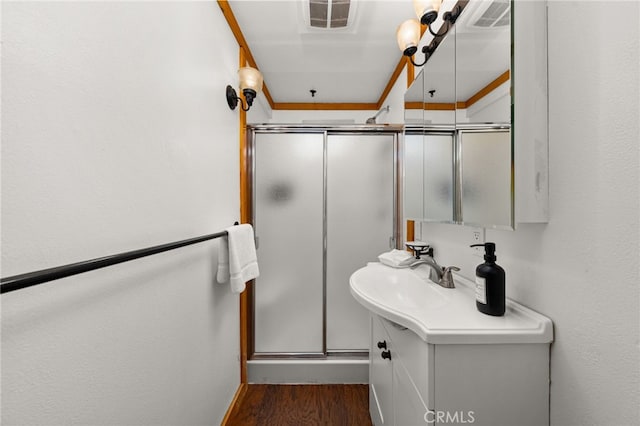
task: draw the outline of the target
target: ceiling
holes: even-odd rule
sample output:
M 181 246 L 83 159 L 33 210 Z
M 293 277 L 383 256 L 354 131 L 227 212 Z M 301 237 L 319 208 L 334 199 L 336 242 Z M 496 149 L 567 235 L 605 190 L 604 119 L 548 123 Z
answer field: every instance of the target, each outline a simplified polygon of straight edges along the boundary
M 244 38 L 239 44 L 246 45 L 258 69 L 262 72 L 272 108 L 280 109 L 316 109 L 317 104 L 346 104 L 348 109 L 379 109 L 389 84 L 393 84 L 403 57 L 397 45 L 395 33 L 399 24 L 408 19 L 416 18 L 412 0 L 228 0 L 227 4 Z M 509 26 L 493 25 L 502 19 L 500 14 L 493 16 L 501 4 L 509 4 L 508 0 L 471 1 L 455 25 L 455 42 L 446 36 L 425 67 L 428 76 L 423 83 L 407 94 L 411 101 L 411 92 L 416 90 L 415 99 L 422 99 L 423 91 L 435 90 L 436 96 L 429 100 L 436 103 L 465 102 L 510 68 L 510 41 Z M 317 28 L 309 25 L 312 8 L 324 2 L 326 13 L 328 5 L 348 5 L 351 12 L 345 28 Z M 454 9 L 459 0 L 443 0 L 438 19 L 433 24 L 433 28 L 441 28 L 443 12 Z M 491 15 L 496 21 L 489 26 L 477 24 Z M 421 43 L 430 43 L 433 37 L 427 33 Z M 423 55 L 418 53 L 415 60 L 422 61 Z M 454 74 L 459 77 L 454 83 Z
M 453 28 L 441 42 L 427 63 L 416 76 L 416 82 L 407 90 L 405 101 L 413 102 L 422 101 L 424 96 L 432 90 L 434 94 L 424 100 L 434 103 L 467 103 L 493 83 L 508 79 L 511 57 L 511 39 L 509 21 L 504 14 L 508 17 L 508 0 L 494 0 L 469 2 Z M 494 19 L 489 26 L 478 26 L 479 19 L 487 22 L 487 13 Z M 505 9 L 490 9 L 492 3 L 505 7 Z M 426 73 L 422 80 L 420 73 Z
M 309 14 L 309 0 L 229 0 L 229 4 L 259 69 L 263 74 L 265 83 L 274 103 L 378 103 L 402 56 L 396 42 L 395 32 L 400 23 L 415 16 L 412 0 L 351 0 L 350 24 L 347 28 L 331 29 L 313 28 L 304 21 Z M 309 92 L 316 89 L 314 98 Z

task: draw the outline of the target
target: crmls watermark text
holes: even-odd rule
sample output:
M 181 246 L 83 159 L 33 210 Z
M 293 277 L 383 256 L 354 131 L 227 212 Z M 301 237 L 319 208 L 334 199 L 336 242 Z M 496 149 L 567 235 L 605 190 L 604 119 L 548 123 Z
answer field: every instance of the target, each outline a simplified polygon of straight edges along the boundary
M 432 423 L 436 422 L 440 424 L 452 423 L 459 424 L 471 424 L 475 422 L 474 411 L 456 411 L 452 412 L 448 411 L 444 411 L 428 410 L 424 416 L 424 420 L 428 423 Z

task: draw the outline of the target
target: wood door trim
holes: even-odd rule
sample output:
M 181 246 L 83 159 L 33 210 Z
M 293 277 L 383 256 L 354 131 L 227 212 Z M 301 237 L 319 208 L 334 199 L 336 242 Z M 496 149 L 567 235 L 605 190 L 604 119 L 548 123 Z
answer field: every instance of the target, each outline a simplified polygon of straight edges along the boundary
M 424 109 L 427 110 L 431 110 L 450 111 L 455 111 L 456 107 L 457 106 L 453 103 L 425 103 L 424 105 Z
M 491 93 L 491 92 L 510 79 L 510 71 L 507 70 L 472 96 L 467 100 L 463 102 L 458 102 L 454 105 L 453 103 L 431 103 L 411 102 L 405 102 L 405 109 L 419 109 L 424 108 L 424 110 L 446 110 L 465 109 L 476 103 L 484 97 Z
M 240 48 L 244 49 L 249 66 L 260 70 L 253 56 L 249 46 L 244 36 L 229 4 L 227 0 L 216 0 Z M 263 87 L 262 91 L 272 109 L 274 109 L 274 103 L 267 86 L 263 81 Z
M 407 57 L 402 56 L 395 68 L 390 79 L 385 87 L 376 104 L 376 109 L 380 109 L 396 82 L 401 73 L 407 64 L 410 64 Z
M 240 382 L 244 384 L 248 383 L 247 370 L 247 362 L 249 354 L 253 349 L 253 310 L 252 306 L 253 294 L 253 280 L 247 283 L 245 291 L 240 294 L 239 300 L 240 354 Z M 246 126 L 246 112 L 239 108 L 239 155 L 240 165 L 239 170 L 240 174 L 239 178 L 240 190 L 240 223 L 251 223 L 251 205 L 249 173 L 249 161 Z M 246 50 L 240 46 L 239 51 L 239 65 L 244 66 L 247 61 Z
M 234 396 L 221 422 L 221 426 L 226 426 L 233 415 L 240 409 L 242 401 L 246 394 L 248 389 L 248 384 L 244 383 L 240 383 L 240 384 L 234 395 Z
M 273 109 L 276 110 L 374 110 L 378 109 L 377 104 L 371 103 L 275 103 Z
M 402 56 L 383 91 L 376 103 L 280 103 L 274 102 L 266 84 L 263 84 L 263 92 L 272 110 L 375 110 L 380 109 L 396 82 L 403 69 L 407 67 L 407 88 L 415 77 L 415 69 L 406 56 Z M 216 0 L 239 46 L 244 49 L 249 66 L 259 69 L 254 57 L 231 8 L 227 0 Z M 465 102 L 458 102 L 457 107 L 466 108 L 474 104 L 501 84 L 510 79 L 508 70 Z M 424 109 L 443 110 L 451 110 L 437 106 L 440 104 L 426 104 Z M 463 9 L 466 5 L 467 0 L 457 2 Z M 426 26 L 421 26 L 421 33 L 424 33 Z
M 415 79 L 415 68 L 411 62 L 410 61 L 406 61 L 407 75 L 407 88 L 409 88 Z
M 413 220 L 407 220 L 406 227 L 406 235 L 407 241 L 415 241 L 415 221 Z
M 463 103 L 464 104 L 463 108 L 467 108 L 474 104 L 497 88 L 501 85 L 506 82 L 510 79 L 510 70 L 507 70 L 499 76 L 476 93 Z

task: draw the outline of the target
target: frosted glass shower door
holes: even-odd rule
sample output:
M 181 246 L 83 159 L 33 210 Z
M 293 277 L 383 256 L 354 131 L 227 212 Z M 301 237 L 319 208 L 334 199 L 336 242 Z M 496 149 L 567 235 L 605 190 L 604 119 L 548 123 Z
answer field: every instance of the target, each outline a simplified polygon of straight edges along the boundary
M 425 221 L 434 222 L 454 222 L 454 161 L 453 154 L 454 140 L 452 134 L 443 134 L 427 133 L 424 137 L 424 156 L 423 160 L 424 168 L 423 180 L 424 186 L 424 207 L 423 212 Z
M 375 135 L 329 135 L 327 142 L 327 236 L 326 294 L 327 300 L 326 315 L 327 329 L 326 333 L 327 351 L 355 350 L 366 350 L 369 345 L 369 313 L 351 296 L 349 288 L 349 278 L 351 274 L 371 261 L 377 261 L 378 254 L 390 250 L 390 239 L 394 234 L 394 136 L 381 134 Z
M 513 177 L 511 136 L 509 130 L 492 130 L 490 131 L 460 131 L 459 136 L 461 159 L 461 186 L 462 222 L 468 224 L 479 224 L 487 226 L 498 226 L 509 228 L 513 226 L 513 191 L 512 187 Z
M 424 168 L 424 150 L 423 133 L 410 133 L 406 132 L 404 136 L 404 219 L 420 221 L 424 218 L 424 180 L 423 176 Z
M 256 133 L 254 157 L 254 222 L 258 245 L 257 253 L 261 276 L 255 281 L 255 353 L 321 353 L 323 349 L 323 178 L 324 134 L 276 133 Z

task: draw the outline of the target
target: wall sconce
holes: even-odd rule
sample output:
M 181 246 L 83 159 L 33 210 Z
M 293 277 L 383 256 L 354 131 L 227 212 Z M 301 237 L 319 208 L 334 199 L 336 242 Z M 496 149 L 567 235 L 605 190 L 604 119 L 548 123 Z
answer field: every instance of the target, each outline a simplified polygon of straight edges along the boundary
M 421 34 L 421 24 L 426 25 L 430 33 L 435 37 L 443 37 L 448 31 L 451 25 L 455 23 L 461 12 L 460 6 L 456 6 L 455 12 L 446 12 L 443 16 L 443 21 L 447 23 L 446 31 L 442 34 L 436 33 L 431 29 L 431 25 L 437 18 L 442 0 L 413 0 L 414 8 L 417 15 L 420 20 L 412 19 L 403 22 L 398 28 L 396 33 L 398 45 L 404 56 L 408 56 L 411 63 L 415 66 L 423 66 L 433 52 L 428 46 L 423 46 L 422 51 L 425 55 L 424 61 L 420 64 L 416 64 L 413 60 L 412 56 L 416 53 Z
M 257 69 L 250 67 L 243 67 L 238 70 L 239 78 L 239 86 L 243 94 L 246 101 L 246 108 L 242 98 L 238 96 L 234 88 L 230 84 L 226 88 L 226 96 L 228 104 L 231 110 L 235 109 L 239 101 L 243 111 L 248 111 L 252 105 L 253 101 L 257 95 L 262 90 L 263 82 L 263 76 Z
M 420 18 L 420 23 L 423 25 L 427 25 L 429 32 L 434 36 L 438 35 L 431 30 L 430 26 L 437 18 L 438 14 L 442 1 L 443 0 L 413 0 L 414 9 L 418 18 Z

